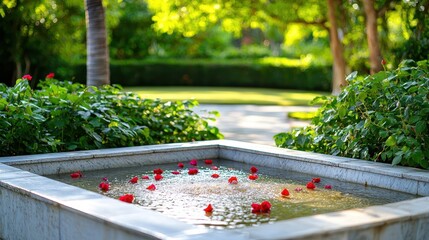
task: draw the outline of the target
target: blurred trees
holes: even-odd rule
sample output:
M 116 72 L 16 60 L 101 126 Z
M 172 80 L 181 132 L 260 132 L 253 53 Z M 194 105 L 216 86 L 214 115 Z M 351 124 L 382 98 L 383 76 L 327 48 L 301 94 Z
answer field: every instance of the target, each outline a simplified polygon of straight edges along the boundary
M 111 59 L 135 59 L 152 57 L 221 58 L 233 58 L 273 56 L 303 59 L 315 64 L 339 66 L 338 79 L 343 80 L 347 72 L 357 70 L 364 74 L 381 70 L 380 60 L 385 58 L 388 63 L 385 67 L 392 67 L 405 58 L 412 58 L 416 60 L 427 59 L 429 50 L 428 12 L 429 0 L 349 0 L 345 1 L 335 0 L 320 1 L 316 0 L 298 1 L 256 0 L 208 0 L 202 1 L 180 0 L 104 0 L 107 22 L 107 36 Z M 60 75 L 67 72 L 67 63 L 86 60 L 84 0 L 57 1 L 53 0 L 28 1 L 20 0 L 2 0 L 0 7 L 0 53 L 1 81 L 10 83 L 18 77 L 30 72 L 38 78 L 42 78 L 48 71 L 56 71 Z M 328 13 L 329 6 L 333 7 L 332 15 Z
M 84 11 L 81 8 L 80 0 L 68 1 L 59 5 L 55 1 L 45 0 L 36 1 L 14 0 L 7 1 L 3 0 L 0 6 L 0 57 L 1 81 L 13 85 L 15 80 L 25 74 L 30 73 L 34 76 L 44 77 L 54 67 L 61 66 L 61 59 L 72 59 L 75 52 L 80 52 L 84 50 L 84 46 L 81 42 L 82 26 L 82 22 L 75 18 Z M 61 54 L 63 58 L 57 58 Z

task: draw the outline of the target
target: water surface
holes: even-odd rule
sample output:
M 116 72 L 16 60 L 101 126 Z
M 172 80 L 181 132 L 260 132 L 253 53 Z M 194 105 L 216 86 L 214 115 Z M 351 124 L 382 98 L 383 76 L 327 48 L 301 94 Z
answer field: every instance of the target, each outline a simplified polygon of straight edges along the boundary
M 218 229 L 251 226 L 299 217 L 342 210 L 390 203 L 415 198 L 417 196 L 379 188 L 350 183 L 322 177 L 320 183 L 315 183 L 316 190 L 307 190 L 305 184 L 318 176 L 258 166 L 258 179 L 253 181 L 248 179 L 251 165 L 218 159 L 213 161 L 212 165 L 205 164 L 203 160 L 198 161 L 199 174 L 195 175 L 188 175 L 188 169 L 193 167 L 186 161 L 183 169 L 178 168 L 176 163 L 159 165 L 152 165 L 140 167 L 109 169 L 88 172 L 82 171 L 83 177 L 78 179 L 71 179 L 70 174 L 52 175 L 48 177 L 117 199 L 124 194 L 132 194 L 136 197 L 133 204 L 137 204 L 144 208 L 154 210 L 189 223 Z M 267 213 L 256 214 L 251 212 L 251 203 L 260 203 L 268 200 L 272 205 L 271 211 Z M 110 184 L 110 189 L 107 193 L 100 191 L 98 187 L 103 178 L 107 178 Z M 155 182 L 153 170 L 158 168 L 164 169 L 163 179 Z M 281 192 L 285 187 L 289 190 L 290 196 L 286 198 L 281 196 Z M 239 184 L 229 184 L 228 179 L 232 176 L 236 176 Z M 214 211 L 210 214 L 206 214 L 203 209 L 212 204 Z M 128 180 L 137 175 L 139 179 L 136 184 L 131 184 Z M 152 184 L 156 186 L 156 191 L 150 191 L 145 188 Z M 151 178 L 147 180 L 141 179 L 141 175 L 147 175 Z M 215 172 L 221 176 L 216 179 L 211 177 Z M 324 189 L 324 185 L 331 185 L 332 189 Z M 219 170 L 212 170 L 211 166 L 218 166 Z M 172 174 L 172 171 L 180 171 L 178 175 Z M 294 190 L 301 187 L 301 191 Z

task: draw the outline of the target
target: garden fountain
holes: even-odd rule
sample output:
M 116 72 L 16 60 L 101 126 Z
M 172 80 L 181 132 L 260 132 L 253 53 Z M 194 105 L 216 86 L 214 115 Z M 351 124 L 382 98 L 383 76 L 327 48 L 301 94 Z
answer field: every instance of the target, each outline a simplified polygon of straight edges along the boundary
M 331 239 L 337 238 L 356 239 L 429 239 L 429 179 L 429 172 L 425 170 L 332 156 L 227 140 L 209 141 L 123 148 L 8 157 L 0 158 L 0 238 L 7 239 L 199 239 Z M 335 179 L 341 181 L 382 188 L 418 196 L 414 199 L 385 204 L 290 219 L 234 229 L 212 229 L 184 222 L 155 211 L 119 201 L 108 197 L 42 176 L 72 172 L 78 170 L 87 171 L 126 167 L 138 167 L 157 164 L 170 164 L 193 159 L 224 159 L 252 165 L 264 166 L 286 171 L 290 171 Z

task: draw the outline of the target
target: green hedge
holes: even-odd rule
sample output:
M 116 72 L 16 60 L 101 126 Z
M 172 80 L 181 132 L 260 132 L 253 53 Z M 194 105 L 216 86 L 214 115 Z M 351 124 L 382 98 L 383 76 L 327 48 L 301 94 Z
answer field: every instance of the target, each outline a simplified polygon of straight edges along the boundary
M 255 87 L 308 90 L 323 91 L 331 91 L 331 85 L 332 71 L 330 66 L 288 66 L 262 63 L 255 60 L 225 60 L 221 61 L 207 60 L 152 60 L 134 61 L 112 61 L 110 64 L 111 82 L 114 84 L 119 84 L 123 86 L 221 86 L 244 87 Z M 71 68 L 72 75 L 77 82 L 84 83 L 86 78 L 86 65 L 83 63 L 74 65 Z
M 9 87 L 0 83 L 0 156 L 18 155 L 96 149 L 133 146 L 218 139 L 223 137 L 218 128 L 209 125 L 208 119 L 215 120 L 218 115 L 216 111 L 209 113 L 209 117 L 201 117 L 191 109 L 199 104 L 194 100 L 188 100 L 162 103 L 159 99 L 141 99 L 132 93 L 122 92 L 119 86 L 105 86 L 101 88 L 87 88 L 81 84 L 51 79 L 42 80 L 34 91 L 30 86 L 30 81 L 19 79 L 14 87 Z
M 374 75 L 362 76 L 357 76 L 357 72 L 353 72 L 346 79 L 349 83 L 338 96 L 322 97 L 324 103 L 312 120 L 312 124 L 302 129 L 296 129 L 290 132 L 280 133 L 274 136 L 276 145 L 280 147 L 335 155 L 389 163 L 393 165 L 401 165 L 429 169 L 429 61 L 422 61 L 404 60 L 396 70 L 378 72 Z

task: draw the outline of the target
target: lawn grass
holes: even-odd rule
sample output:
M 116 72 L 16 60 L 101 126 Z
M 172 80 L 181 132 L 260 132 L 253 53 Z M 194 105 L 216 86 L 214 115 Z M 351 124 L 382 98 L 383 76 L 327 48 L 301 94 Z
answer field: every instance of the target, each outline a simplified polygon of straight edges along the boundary
M 315 97 L 323 95 L 329 95 L 329 93 L 323 92 L 314 92 L 295 90 L 274 89 L 258 88 L 222 87 L 127 87 L 123 90 L 136 93 L 143 98 L 159 98 L 166 101 L 170 101 L 190 99 L 195 99 L 202 104 L 243 104 L 266 105 L 295 106 L 305 106 L 310 105 L 310 101 L 314 99 Z

